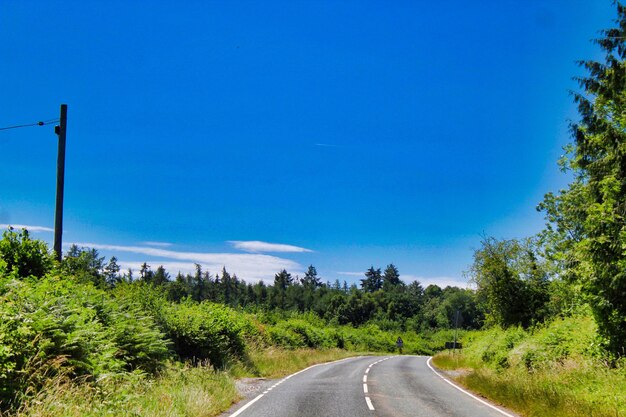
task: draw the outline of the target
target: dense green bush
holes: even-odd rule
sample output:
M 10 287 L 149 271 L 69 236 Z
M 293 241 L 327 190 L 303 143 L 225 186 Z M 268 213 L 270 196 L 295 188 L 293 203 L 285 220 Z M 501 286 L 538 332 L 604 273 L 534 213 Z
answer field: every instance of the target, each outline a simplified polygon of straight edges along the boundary
M 11 275 L 16 278 L 22 278 L 31 276 L 42 277 L 52 269 L 54 265 L 54 257 L 47 247 L 45 242 L 31 239 L 29 233 L 25 228 L 18 232 L 11 228 L 3 232 L 3 237 L 0 241 L 0 276 Z
M 244 328 L 242 317 L 230 308 L 222 305 L 205 302 L 198 303 L 188 300 L 178 304 L 170 304 L 166 307 L 163 317 L 164 330 L 173 343 L 175 352 L 182 358 L 198 361 L 209 360 L 212 365 L 219 368 L 224 366 L 230 357 L 240 357 L 245 353 Z
M 112 373 L 137 369 L 148 371 L 156 371 L 168 355 L 168 348 L 163 336 L 151 318 L 134 305 L 115 299 L 105 292 L 89 284 L 78 284 L 71 279 L 53 276 L 20 280 L 8 277 L 0 278 L 0 401 L 5 404 L 12 401 L 18 393 L 23 392 L 29 387 L 39 387 L 46 378 L 59 373 L 96 378 Z
M 465 357 L 476 364 L 483 364 L 496 370 L 509 367 L 519 367 L 528 370 L 560 366 L 570 359 L 578 360 L 582 358 L 602 358 L 603 352 L 597 334 L 597 327 L 593 319 L 588 315 L 583 314 L 562 318 L 558 318 L 548 323 L 526 330 L 519 328 L 511 328 L 504 330 L 497 327 L 481 331 L 474 331 L 466 333 L 463 338 Z
M 127 300 L 141 307 L 144 311 L 152 316 L 168 339 L 172 340 L 172 347 L 174 351 L 181 359 L 199 362 L 208 360 L 212 365 L 218 368 L 223 367 L 230 358 L 242 357 L 245 353 L 246 343 L 259 337 L 259 330 L 247 315 L 237 312 L 231 308 L 223 305 L 207 302 L 198 303 L 190 299 L 185 299 L 178 303 L 168 301 L 166 292 L 161 288 L 141 282 L 121 284 L 113 290 L 118 298 Z
M 283 321 L 272 327 L 268 330 L 271 340 L 277 345 L 288 348 L 298 348 L 302 347 L 319 348 L 324 348 L 337 347 L 337 338 L 332 336 L 332 331 L 318 327 L 303 319 L 291 319 Z

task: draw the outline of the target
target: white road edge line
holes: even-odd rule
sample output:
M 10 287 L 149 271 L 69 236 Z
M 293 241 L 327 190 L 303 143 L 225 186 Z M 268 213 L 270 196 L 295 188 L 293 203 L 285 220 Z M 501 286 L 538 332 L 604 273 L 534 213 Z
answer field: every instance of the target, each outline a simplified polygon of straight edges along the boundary
M 369 393 L 368 392 L 368 388 L 367 384 L 363 384 L 363 389 L 365 394 Z
M 510 414 L 487 402 L 458 386 L 454 383 L 449 380 L 434 369 L 431 365 L 432 356 L 427 361 L 427 366 L 438 376 L 453 387 L 469 396 L 483 404 L 508 417 L 517 417 L 511 414 Z
M 239 415 L 249 407 L 257 401 L 264 396 L 264 394 L 260 394 L 236 412 L 229 417 L 234 417 Z
M 365 398 L 367 405 L 369 409 L 369 410 L 373 411 L 375 410 L 369 396 L 366 396 Z

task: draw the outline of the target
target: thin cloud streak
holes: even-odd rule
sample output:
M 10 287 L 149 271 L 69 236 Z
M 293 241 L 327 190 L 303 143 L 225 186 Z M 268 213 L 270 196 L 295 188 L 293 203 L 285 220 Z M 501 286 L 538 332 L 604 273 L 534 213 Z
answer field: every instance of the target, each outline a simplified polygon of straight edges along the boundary
M 336 272 L 337 274 L 347 276 L 361 277 L 364 276 L 364 272 Z
M 143 242 L 140 243 L 143 245 L 149 246 L 164 247 L 169 247 L 173 245 L 172 243 L 166 242 L 147 241 Z
M 175 280 L 178 273 L 185 275 L 189 274 L 194 275 L 196 272 L 196 264 L 199 264 L 202 268 L 203 273 L 208 271 L 212 278 L 217 274 L 221 275 L 223 265 L 217 268 L 213 265 L 200 263 L 188 262 L 162 261 L 151 261 L 147 263 L 152 271 L 156 271 L 159 266 L 163 266 L 169 275 L 170 280 Z M 248 283 L 253 283 L 263 281 L 266 283 L 273 283 L 274 275 L 279 271 L 271 272 L 264 274 L 249 274 L 245 275 L 239 272 L 234 272 L 234 270 L 226 267 L 226 270 L 232 275 L 236 275 L 239 279 L 243 279 Z M 121 267 L 120 274 L 126 274 L 129 268 L 132 270 L 134 279 L 139 276 L 139 272 L 144 262 L 134 261 L 119 261 L 118 264 Z
M 265 252 L 292 253 L 314 252 L 312 250 L 292 245 L 271 243 L 259 241 L 229 241 L 227 242 L 237 249 L 252 253 Z
M 420 282 L 424 288 L 430 285 L 436 285 L 442 288 L 449 286 L 454 287 L 464 288 L 465 289 L 473 288 L 475 287 L 465 280 L 452 277 L 425 277 L 413 275 L 401 275 L 400 277 L 406 284 L 416 281 Z
M 194 270 L 193 264 L 197 263 L 202 265 L 204 269 L 213 273 L 221 271 L 224 266 L 228 272 L 237 274 L 240 278 L 248 280 L 264 280 L 272 279 L 277 272 L 285 269 L 293 275 L 302 274 L 303 269 L 300 264 L 291 260 L 268 255 L 256 254 L 212 253 L 190 252 L 181 252 L 164 249 L 138 246 L 128 246 L 91 243 L 76 243 L 79 246 L 114 252 L 126 252 L 158 258 L 183 261 L 188 261 L 192 267 L 184 271 Z M 171 262 L 160 260 L 153 260 L 147 262 L 155 268 L 162 264 L 176 264 Z M 178 263 L 181 273 L 187 263 Z M 132 263 L 132 261 L 119 260 L 120 265 Z M 178 272 L 176 269 L 170 270 L 166 268 L 170 274 Z
M 49 227 L 32 225 L 12 224 L 0 224 L 0 228 L 3 229 L 9 229 L 7 228 L 12 227 L 17 230 L 22 229 L 26 229 L 31 232 L 54 232 L 54 229 Z

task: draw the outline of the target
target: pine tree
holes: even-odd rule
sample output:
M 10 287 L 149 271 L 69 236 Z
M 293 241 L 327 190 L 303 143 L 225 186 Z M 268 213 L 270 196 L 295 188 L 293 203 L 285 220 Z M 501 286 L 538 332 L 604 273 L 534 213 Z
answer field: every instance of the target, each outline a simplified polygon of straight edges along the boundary
M 364 291 L 369 292 L 374 292 L 380 290 L 382 287 L 383 282 L 380 268 L 376 269 L 372 266 L 365 272 L 365 279 L 361 279 L 361 286 Z
M 400 275 L 398 269 L 393 264 L 389 264 L 386 268 L 382 277 L 383 283 L 383 289 L 386 291 L 391 291 L 396 288 L 403 285 L 403 283 L 400 279 Z
M 605 53 L 603 62 L 591 61 L 580 62 L 589 75 L 578 79 L 583 92 L 573 95 L 580 115 L 580 121 L 572 125 L 574 143 L 567 148 L 569 153 L 561 162 L 563 168 L 573 170 L 574 180 L 567 189 L 556 195 L 548 193 L 539 208 L 545 211 L 548 224 L 544 236 L 551 245 L 547 253 L 563 267 L 563 275 L 582 284 L 582 290 L 587 295 L 601 334 L 606 339 L 606 347 L 614 354 L 626 355 L 626 254 L 626 162 L 626 8 L 617 2 L 617 27 L 603 31 L 603 37 L 595 41 Z

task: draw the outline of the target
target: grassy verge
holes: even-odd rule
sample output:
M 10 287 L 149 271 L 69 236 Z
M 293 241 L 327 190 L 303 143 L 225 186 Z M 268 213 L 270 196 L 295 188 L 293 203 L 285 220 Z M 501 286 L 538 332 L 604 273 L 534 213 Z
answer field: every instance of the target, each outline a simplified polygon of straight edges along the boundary
M 171 364 L 162 374 L 155 378 L 149 378 L 144 375 L 135 373 L 119 374 L 112 378 L 105 378 L 96 382 L 71 381 L 62 376 L 51 379 L 43 389 L 23 403 L 14 415 L 19 416 L 49 417 L 58 416 L 161 416 L 213 416 L 228 408 L 239 397 L 232 378 L 226 373 L 213 371 L 210 367 L 190 367 Z
M 255 377 L 278 378 L 283 377 L 315 364 L 337 360 L 358 355 L 357 353 L 339 349 L 327 349 L 323 350 L 305 349 L 288 350 L 275 348 L 268 348 L 268 349 L 252 351 L 249 355 L 249 360 L 244 363 L 240 362 L 232 365 L 229 369 L 229 373 L 236 378 L 247 377 Z
M 157 378 L 150 378 L 140 373 L 119 374 L 109 378 L 105 377 L 95 382 L 71 380 L 60 375 L 50 379 L 44 388 L 35 395 L 29 397 L 15 413 L 5 415 L 20 417 L 99 416 L 204 417 L 215 416 L 226 410 L 240 398 L 234 382 L 237 377 L 256 377 L 279 378 L 314 364 L 350 357 L 356 354 L 338 349 L 319 350 L 309 349 L 288 350 L 273 348 L 250 352 L 249 359 L 244 363 L 233 364 L 224 371 L 216 371 L 207 366 L 190 367 L 172 363 Z
M 459 354 L 440 353 L 432 359 L 436 366 L 445 370 L 461 370 L 455 374 L 455 380 L 470 389 L 525 416 L 576 417 L 590 416 L 603 417 L 626 417 L 626 367 L 620 366 L 611 368 L 601 361 L 595 358 L 582 345 L 593 339 L 590 335 L 593 331 L 587 318 L 573 318 L 557 321 L 543 328 L 532 331 L 506 335 L 507 331 L 495 330 L 474 334 L 466 352 Z M 562 332 L 567 328 L 578 329 L 570 334 Z M 498 346 L 499 337 L 509 341 Z

